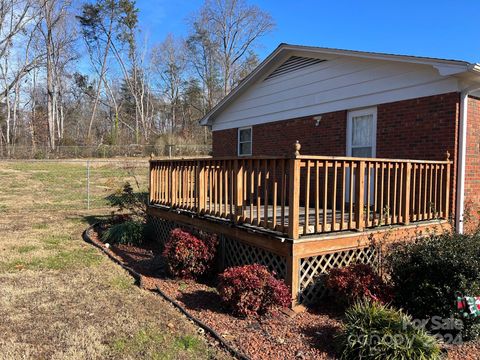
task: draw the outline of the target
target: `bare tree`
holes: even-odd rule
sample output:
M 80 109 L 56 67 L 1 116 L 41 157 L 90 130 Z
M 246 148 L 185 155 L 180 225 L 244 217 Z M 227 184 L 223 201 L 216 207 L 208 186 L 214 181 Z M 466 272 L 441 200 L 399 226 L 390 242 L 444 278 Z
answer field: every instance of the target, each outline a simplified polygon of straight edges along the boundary
M 186 63 L 185 48 L 183 41 L 175 38 L 172 34 L 168 34 L 165 40 L 159 45 L 152 50 L 152 63 L 155 73 L 159 79 L 161 92 L 166 99 L 169 110 L 170 130 L 172 133 L 177 125 L 178 127 L 177 113 L 180 103 L 182 89 L 186 81 L 185 78 Z
M 258 6 L 250 5 L 244 0 L 207 0 L 201 10 L 196 22 L 203 25 L 208 33 L 211 37 L 213 43 L 217 46 L 222 73 L 223 87 L 223 91 L 224 95 L 228 93 L 233 85 L 237 80 L 238 74 L 241 64 L 260 38 L 272 30 L 274 26 L 273 20 L 269 14 L 261 10 Z
M 49 146 L 55 150 L 56 138 L 60 139 L 63 135 L 62 125 L 63 121 L 62 115 L 63 111 L 61 101 L 59 105 L 59 95 L 61 91 L 61 80 L 62 70 L 67 62 L 72 59 L 69 54 L 72 50 L 70 46 L 74 39 L 73 33 L 68 31 L 66 24 L 69 9 L 71 4 L 69 0 L 40 0 L 40 6 L 43 17 L 43 21 L 39 27 L 41 33 L 43 38 L 46 51 L 46 63 L 47 101 L 47 113 L 49 137 Z
M 16 136 L 18 121 L 18 108 L 20 100 L 20 81 L 33 69 L 37 66 L 43 54 L 32 55 L 31 50 L 35 35 L 34 29 L 38 26 L 38 13 L 33 5 L 33 0 L 0 0 L 0 60 L 0 74 L 1 78 L 0 91 L 0 100 L 5 101 L 6 108 L 5 112 L 6 134 L 1 136 L 7 146 L 12 142 L 12 138 Z
M 131 55 L 134 47 L 134 33 L 138 22 L 137 15 L 138 10 L 135 6 L 135 2 L 131 0 L 98 0 L 93 4 L 84 4 L 82 10 L 82 15 L 78 17 L 91 59 L 100 64 L 99 69 L 97 86 L 93 108 L 88 128 L 87 137 L 90 141 L 92 126 L 99 101 L 102 84 L 106 82 L 105 78 L 107 69 L 108 58 L 111 52 L 119 62 L 123 73 L 125 74 L 125 66 L 122 60 L 121 51 L 123 45 L 127 44 Z
M 192 25 L 192 33 L 187 40 L 186 45 L 190 65 L 194 70 L 195 74 L 200 80 L 202 87 L 204 100 L 203 109 L 203 114 L 206 114 L 214 106 L 221 95 L 220 75 L 220 71 L 218 59 L 218 48 L 211 38 L 206 28 L 207 24 L 201 21 L 206 19 L 204 19 L 195 19 Z

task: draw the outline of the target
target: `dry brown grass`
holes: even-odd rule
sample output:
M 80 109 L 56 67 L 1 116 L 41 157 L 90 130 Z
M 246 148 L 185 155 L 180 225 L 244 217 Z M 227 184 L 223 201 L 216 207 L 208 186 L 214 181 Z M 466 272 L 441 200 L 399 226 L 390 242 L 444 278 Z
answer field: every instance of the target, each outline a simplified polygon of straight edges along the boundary
M 128 274 L 81 240 L 81 234 L 88 224 L 91 216 L 108 214 L 109 209 L 105 207 L 89 211 L 81 210 L 84 204 L 83 184 L 77 177 L 84 169 L 82 164 L 46 164 L 0 163 L 0 359 L 189 359 L 227 357 L 224 353 L 208 344 L 204 337 L 197 335 L 197 329 L 169 305 L 157 296 L 137 288 Z M 96 178 L 102 184 L 97 191 L 100 204 L 105 193 L 113 186 L 120 186 L 124 179 L 114 172 L 107 169 L 102 177 Z

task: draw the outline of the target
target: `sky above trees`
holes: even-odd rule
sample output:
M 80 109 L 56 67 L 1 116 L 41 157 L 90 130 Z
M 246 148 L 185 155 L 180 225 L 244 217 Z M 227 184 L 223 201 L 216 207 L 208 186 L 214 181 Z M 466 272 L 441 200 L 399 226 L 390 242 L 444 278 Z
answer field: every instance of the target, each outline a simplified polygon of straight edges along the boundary
M 474 62 L 480 62 L 480 50 L 474 39 L 477 31 L 477 15 L 473 1 L 461 0 L 454 1 L 448 0 L 433 1 L 429 0 L 409 0 L 394 2 L 383 1 L 309 0 L 292 1 L 288 0 L 256 0 L 252 2 L 271 14 L 277 25 L 274 31 L 262 39 L 262 45 L 257 52 L 262 60 L 281 42 L 339 48 L 459 59 Z M 179 35 L 184 35 L 189 31 L 185 20 L 201 6 L 202 0 L 138 0 L 137 5 L 141 9 L 140 18 L 145 32 L 153 39 L 162 39 L 169 32 Z
M 31 148 L 33 153 L 44 147 L 54 150 L 59 146 L 90 146 L 155 145 L 160 149 L 173 144 L 209 144 L 209 130 L 200 127 L 198 121 L 207 113 L 261 61 L 282 42 L 295 44 L 467 60 L 473 62 L 480 59 L 475 41 L 476 12 L 467 7 L 468 1 L 412 1 L 394 2 L 362 1 L 210 0 L 0 0 L 0 156 L 21 147 Z

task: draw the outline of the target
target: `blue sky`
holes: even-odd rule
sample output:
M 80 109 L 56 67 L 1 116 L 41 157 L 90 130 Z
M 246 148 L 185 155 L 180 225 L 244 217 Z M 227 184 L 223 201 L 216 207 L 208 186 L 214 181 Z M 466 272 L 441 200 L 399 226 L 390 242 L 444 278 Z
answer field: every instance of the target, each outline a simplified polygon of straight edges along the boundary
M 478 17 L 474 1 L 458 0 L 377 1 L 311 0 L 298 1 L 288 0 L 250 0 L 271 14 L 277 24 L 275 30 L 261 41 L 262 45 L 257 51 L 262 60 L 282 42 L 297 44 L 369 51 L 437 57 L 480 62 L 480 40 L 475 39 L 478 23 Z M 161 42 L 168 32 L 184 37 L 187 33 L 186 19 L 202 5 L 202 0 L 136 0 L 140 11 L 140 21 L 144 32 L 148 37 L 150 43 Z

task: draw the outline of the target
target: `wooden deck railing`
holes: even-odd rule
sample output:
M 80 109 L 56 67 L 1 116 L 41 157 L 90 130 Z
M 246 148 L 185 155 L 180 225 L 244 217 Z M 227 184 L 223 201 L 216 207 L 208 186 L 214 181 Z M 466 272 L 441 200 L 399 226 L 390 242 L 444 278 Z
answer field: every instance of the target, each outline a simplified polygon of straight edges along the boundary
M 305 235 L 347 230 L 361 230 L 368 228 L 437 219 L 449 219 L 450 160 L 432 161 L 311 156 L 298 155 L 291 158 L 270 157 L 230 158 L 215 158 L 180 160 L 150 160 L 150 205 L 161 205 L 176 209 L 189 211 L 255 227 L 280 232 L 293 239 Z

